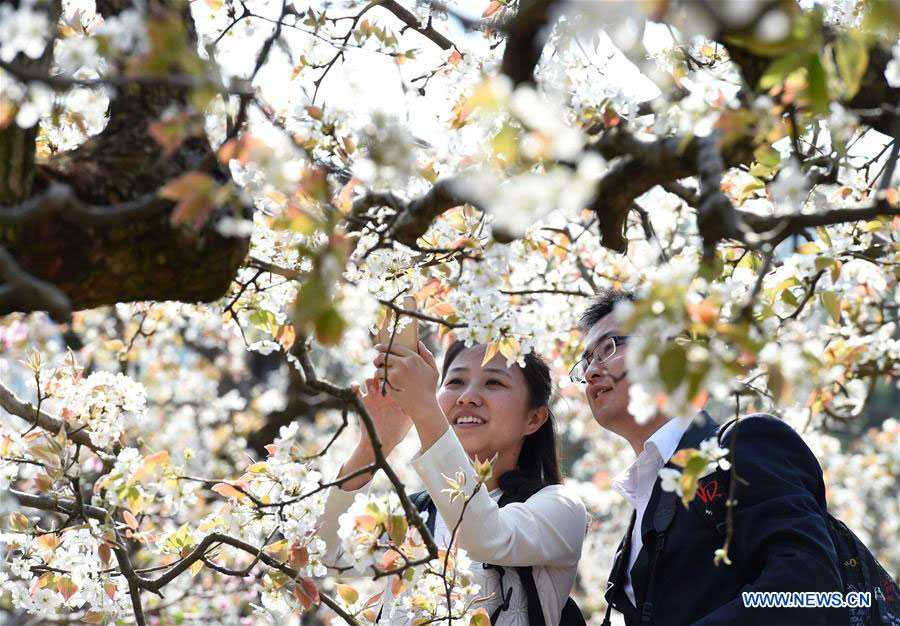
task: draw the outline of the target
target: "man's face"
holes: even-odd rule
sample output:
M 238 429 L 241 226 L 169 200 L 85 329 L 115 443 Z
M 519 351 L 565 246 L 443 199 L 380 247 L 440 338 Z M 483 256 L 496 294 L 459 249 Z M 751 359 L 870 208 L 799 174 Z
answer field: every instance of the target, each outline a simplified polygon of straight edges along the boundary
M 626 376 L 625 355 L 627 343 L 616 345 L 615 354 L 603 363 L 598 363 L 596 358 L 590 365 L 585 374 L 585 393 L 594 418 L 603 427 L 617 433 L 621 430 L 620 426 L 627 425 L 631 418 L 627 410 L 629 399 L 629 384 Z M 591 355 L 606 337 L 623 335 L 614 313 L 609 313 L 594 324 L 586 336 L 583 356 Z

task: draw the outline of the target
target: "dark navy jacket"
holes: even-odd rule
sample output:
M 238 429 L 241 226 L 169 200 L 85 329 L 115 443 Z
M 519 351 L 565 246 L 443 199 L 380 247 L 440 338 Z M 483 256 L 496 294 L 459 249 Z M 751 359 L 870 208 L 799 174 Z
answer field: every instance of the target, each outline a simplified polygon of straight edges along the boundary
M 734 440 L 736 473 L 744 481 L 737 484 L 732 540 L 729 552 L 732 565 L 714 565 L 713 552 L 723 545 L 724 535 L 716 529 L 712 507 L 724 511 L 729 485 L 716 474 L 700 480 L 700 490 L 688 510 L 678 501 L 656 571 L 650 624 L 670 626 L 687 625 L 780 625 L 849 624 L 847 610 L 804 608 L 793 609 L 745 608 L 742 603 L 741 591 L 843 591 L 835 551 L 827 530 L 825 492 L 821 468 L 811 451 L 792 428 L 772 415 L 758 414 L 742 418 L 728 427 L 721 445 L 730 448 Z M 607 586 L 606 600 L 623 615 L 628 626 L 640 624 L 640 608 L 646 599 L 651 556 L 655 546 L 654 515 L 660 498 L 661 482 L 658 478 L 641 524 L 643 545 L 631 572 L 637 607 L 633 606 L 623 590 L 630 531 L 619 546 Z M 698 448 L 701 441 L 717 434 L 719 426 L 704 411 L 701 423 L 693 422 L 680 441 L 677 449 Z

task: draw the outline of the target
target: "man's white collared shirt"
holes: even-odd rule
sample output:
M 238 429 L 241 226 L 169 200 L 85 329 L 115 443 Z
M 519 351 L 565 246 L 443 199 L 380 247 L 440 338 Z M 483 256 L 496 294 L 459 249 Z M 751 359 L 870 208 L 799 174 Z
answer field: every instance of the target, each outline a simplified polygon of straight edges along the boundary
M 679 418 L 672 418 L 655 432 L 645 443 L 642 451 L 631 465 L 616 476 L 611 483 L 612 488 L 623 496 L 636 511 L 636 518 L 631 537 L 631 546 L 624 578 L 624 590 L 632 604 L 636 604 L 631 577 L 631 570 L 643 545 L 641 532 L 642 520 L 659 472 L 673 455 L 690 421 L 685 422 Z

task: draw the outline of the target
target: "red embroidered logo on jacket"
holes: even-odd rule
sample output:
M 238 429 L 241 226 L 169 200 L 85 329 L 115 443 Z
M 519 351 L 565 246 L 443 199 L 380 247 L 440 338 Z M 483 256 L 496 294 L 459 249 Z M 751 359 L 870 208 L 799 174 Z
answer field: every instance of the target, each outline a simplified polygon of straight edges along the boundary
M 698 484 L 697 491 L 697 495 L 703 503 L 708 505 L 711 502 L 722 497 L 724 494 L 719 491 L 718 480 L 711 480 L 707 482 Z

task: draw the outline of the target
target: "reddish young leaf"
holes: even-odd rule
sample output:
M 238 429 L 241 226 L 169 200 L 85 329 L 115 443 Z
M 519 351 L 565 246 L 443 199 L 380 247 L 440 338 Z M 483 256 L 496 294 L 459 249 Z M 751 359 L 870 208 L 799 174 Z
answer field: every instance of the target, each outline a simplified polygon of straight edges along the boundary
M 99 546 L 98 550 L 98 554 L 104 566 L 108 566 L 110 561 L 111 555 L 111 549 L 109 545 L 105 542 Z
M 70 578 L 61 578 L 57 580 L 56 588 L 63 596 L 66 601 L 79 589 Z
M 148 132 L 153 139 L 163 148 L 163 155 L 166 159 L 172 155 L 190 134 L 189 126 L 190 118 L 189 114 L 182 113 L 167 120 L 157 120 L 151 123 L 148 128 Z
M 308 610 L 311 606 L 319 604 L 319 594 L 314 582 L 308 578 L 301 578 L 295 586 L 293 590 L 295 596 L 301 604 L 304 610 Z
M 225 483 L 218 483 L 211 488 L 211 490 L 225 497 L 231 498 L 232 497 L 241 500 L 245 499 L 247 496 L 232 485 Z
M 130 511 L 124 508 L 123 512 L 123 516 L 124 520 L 128 527 L 135 531 L 138 529 L 139 525 L 138 521 Z
M 196 171 L 190 171 L 171 181 L 161 189 L 159 193 L 161 197 L 171 200 L 176 201 L 176 205 L 170 217 L 172 224 L 186 224 L 198 230 L 205 224 L 210 214 L 215 207 L 214 198 L 216 187 L 215 181 L 207 174 Z
M 309 553 L 307 547 L 299 544 L 291 545 L 289 561 L 291 568 L 298 569 L 307 565 L 309 561 Z

